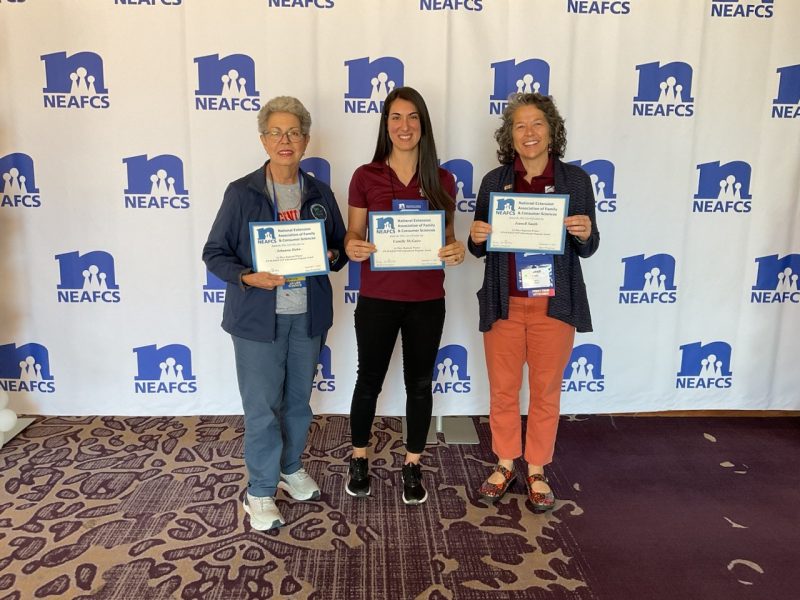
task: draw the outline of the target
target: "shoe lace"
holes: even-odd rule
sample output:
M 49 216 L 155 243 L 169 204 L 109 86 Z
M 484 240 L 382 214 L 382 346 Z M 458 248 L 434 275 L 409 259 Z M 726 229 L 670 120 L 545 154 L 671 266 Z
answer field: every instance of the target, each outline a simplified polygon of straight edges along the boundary
M 351 471 L 353 478 L 358 480 L 363 479 L 366 477 L 368 469 L 368 464 L 366 459 L 356 459 L 351 462 Z
M 310 477 L 303 467 L 299 469 L 299 470 L 292 475 L 298 482 L 302 482 L 306 480 Z
M 421 467 L 417 464 L 408 464 L 403 470 L 403 476 L 404 484 L 410 487 L 415 487 L 420 484 L 421 478 Z
M 255 497 L 254 499 L 257 501 L 259 510 L 263 511 L 266 510 L 272 506 L 273 502 L 272 498 L 268 497 Z

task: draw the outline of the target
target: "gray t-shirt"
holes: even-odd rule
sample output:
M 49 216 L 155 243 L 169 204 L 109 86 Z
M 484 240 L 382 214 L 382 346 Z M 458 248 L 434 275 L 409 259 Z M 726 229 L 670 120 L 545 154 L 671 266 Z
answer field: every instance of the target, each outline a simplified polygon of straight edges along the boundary
M 286 284 L 276 290 L 276 314 L 301 314 L 307 312 L 307 278 L 302 278 L 287 279 Z M 274 193 L 277 198 L 273 198 L 276 202 L 279 214 L 283 217 L 280 221 L 299 220 L 301 197 L 300 183 L 286 185 L 272 182 L 270 179 L 267 183 L 270 193 Z

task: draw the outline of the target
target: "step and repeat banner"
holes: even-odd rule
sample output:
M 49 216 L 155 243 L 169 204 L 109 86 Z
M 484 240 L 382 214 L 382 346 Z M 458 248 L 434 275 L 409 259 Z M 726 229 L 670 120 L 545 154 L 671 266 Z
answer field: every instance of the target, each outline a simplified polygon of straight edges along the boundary
M 225 288 L 201 263 L 201 250 L 227 183 L 259 167 L 265 159 L 255 123 L 257 111 L 271 96 L 295 95 L 307 105 L 314 122 L 303 168 L 331 185 L 345 215 L 350 176 L 373 153 L 383 97 L 395 86 L 415 86 L 428 101 L 442 164 L 458 181 L 456 225 L 459 239 L 466 240 L 482 175 L 497 165 L 493 136 L 508 95 L 519 90 L 552 94 L 567 122 L 567 161 L 582 166 L 594 183 L 601 244 L 597 254 L 583 263 L 596 331 L 578 336 L 563 378 L 563 412 L 625 412 L 678 409 L 800 409 L 798 357 L 800 322 L 800 3 L 793 0 L 96 0 L 0 0 L 2 102 L 0 106 L 0 278 L 0 382 L 18 413 L 168 415 L 240 413 L 231 340 L 219 327 Z M 447 269 L 447 320 L 432 383 L 438 415 L 488 413 L 488 390 L 475 294 L 481 283 L 483 264 L 470 256 L 462 266 Z M 317 412 L 347 413 L 357 366 L 352 314 L 360 288 L 357 268 L 332 274 L 336 317 L 320 358 L 312 402 Z M 400 352 L 396 353 L 379 406 L 380 414 L 404 414 Z

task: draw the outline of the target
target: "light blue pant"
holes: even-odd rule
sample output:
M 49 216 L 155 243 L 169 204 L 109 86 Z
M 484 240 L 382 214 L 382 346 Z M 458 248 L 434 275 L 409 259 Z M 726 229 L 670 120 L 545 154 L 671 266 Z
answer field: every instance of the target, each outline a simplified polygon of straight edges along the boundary
M 271 343 L 259 342 L 233 336 L 238 383 L 243 405 L 245 426 L 244 443 L 244 456 L 249 478 L 248 492 L 255 497 L 274 496 L 281 472 L 291 474 L 301 468 L 301 455 L 305 448 L 312 415 L 309 402 L 321 347 L 321 336 L 308 337 L 308 314 L 276 315 L 276 340 Z

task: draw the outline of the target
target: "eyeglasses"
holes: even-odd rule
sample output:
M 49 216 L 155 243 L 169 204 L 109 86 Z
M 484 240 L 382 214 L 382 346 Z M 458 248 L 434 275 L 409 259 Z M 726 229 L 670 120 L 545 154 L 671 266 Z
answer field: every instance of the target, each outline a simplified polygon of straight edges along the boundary
M 284 132 L 279 129 L 273 129 L 261 134 L 266 137 L 266 139 L 272 143 L 279 143 L 286 136 L 289 142 L 294 143 L 300 142 L 306 136 L 298 129 L 291 129 L 285 132 Z

